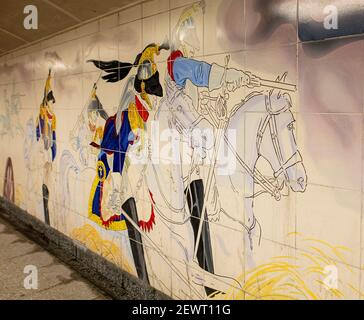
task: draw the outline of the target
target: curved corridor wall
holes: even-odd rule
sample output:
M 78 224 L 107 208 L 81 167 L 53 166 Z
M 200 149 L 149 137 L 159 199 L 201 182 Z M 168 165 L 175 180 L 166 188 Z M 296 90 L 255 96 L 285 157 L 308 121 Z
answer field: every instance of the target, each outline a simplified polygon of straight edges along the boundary
M 2 196 L 52 227 L 99 254 L 153 287 L 176 299 L 359 299 L 363 298 L 362 241 L 363 223 L 362 167 L 364 74 L 363 6 L 357 1 L 336 1 L 338 28 L 330 24 L 335 23 L 335 13 L 329 1 L 309 1 L 207 0 L 203 2 L 184 0 L 154 0 L 127 9 L 0 58 L 0 139 L 2 147 L 0 158 Z

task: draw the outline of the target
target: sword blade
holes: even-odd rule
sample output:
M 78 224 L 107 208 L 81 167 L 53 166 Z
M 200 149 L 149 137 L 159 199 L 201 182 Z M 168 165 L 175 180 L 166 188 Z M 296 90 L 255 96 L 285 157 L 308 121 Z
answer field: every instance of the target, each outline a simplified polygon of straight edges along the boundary
M 296 85 L 289 84 L 280 82 L 273 81 L 261 79 L 260 84 L 261 82 L 261 86 L 277 89 L 278 89 L 291 92 L 296 92 L 297 90 L 297 89 Z

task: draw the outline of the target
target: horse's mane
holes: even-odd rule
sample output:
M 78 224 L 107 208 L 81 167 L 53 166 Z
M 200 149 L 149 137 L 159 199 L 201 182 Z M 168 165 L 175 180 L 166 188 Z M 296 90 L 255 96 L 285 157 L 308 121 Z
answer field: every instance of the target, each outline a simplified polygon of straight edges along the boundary
M 285 101 L 287 103 L 284 103 L 284 100 L 280 93 L 276 93 L 269 95 L 260 91 L 251 92 L 241 103 L 241 107 L 236 108 L 236 110 L 232 112 L 235 113 L 237 112 L 242 108 L 244 112 L 263 112 L 263 113 L 276 111 L 276 113 L 280 113 L 290 108 L 292 103 L 289 94 Z M 279 101 L 283 101 L 283 106 L 275 101 L 274 106 L 278 106 L 277 110 L 268 110 L 272 108 L 271 102 L 271 98 L 278 97 Z M 259 100 L 263 98 L 264 99 L 263 103 Z M 266 97 L 268 99 L 266 102 Z
M 242 106 L 232 113 L 235 113 L 239 111 L 239 110 L 245 112 L 267 112 L 266 107 L 264 102 L 262 103 L 259 98 L 263 98 L 263 100 L 265 96 L 262 92 L 258 91 L 254 91 L 249 94 L 243 101 L 240 105 Z

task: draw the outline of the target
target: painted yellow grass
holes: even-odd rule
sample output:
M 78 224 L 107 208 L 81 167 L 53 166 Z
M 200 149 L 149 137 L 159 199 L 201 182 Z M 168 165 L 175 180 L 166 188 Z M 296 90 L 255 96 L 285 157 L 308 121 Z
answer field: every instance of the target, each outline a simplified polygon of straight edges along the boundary
M 350 266 L 345 259 L 346 254 L 351 250 L 340 246 L 333 246 L 323 241 L 305 237 L 299 234 L 291 234 L 288 236 L 296 236 L 297 244 L 296 257 L 285 256 L 275 257 L 242 275 L 236 280 L 241 284 L 241 288 L 231 287 L 226 294 L 218 293 L 211 295 L 210 299 L 243 300 L 250 300 L 254 299 L 269 300 L 304 300 L 347 299 L 362 298 L 364 297 L 358 288 L 358 282 L 350 283 L 359 277 L 357 277 L 359 271 Z M 337 287 L 334 282 L 329 282 L 330 274 L 334 276 L 337 271 Z
M 89 224 L 85 224 L 83 227 L 77 228 L 72 231 L 71 237 L 76 240 L 77 240 L 83 244 L 89 249 L 105 258 L 121 268 L 127 272 L 133 274 L 133 269 L 128 262 L 128 260 L 123 256 L 121 248 L 112 241 L 102 239 L 100 235 L 96 229 Z

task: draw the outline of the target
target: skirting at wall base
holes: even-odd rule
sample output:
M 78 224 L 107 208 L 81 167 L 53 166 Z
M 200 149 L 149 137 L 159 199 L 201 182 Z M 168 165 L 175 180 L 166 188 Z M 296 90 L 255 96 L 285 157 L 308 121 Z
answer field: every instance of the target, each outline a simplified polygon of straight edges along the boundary
M 95 253 L 32 216 L 28 213 L 0 196 L 0 216 L 8 221 L 24 234 L 50 252 L 65 263 L 69 265 L 87 279 L 113 298 L 120 300 L 131 300 L 135 299 L 146 300 L 161 300 L 170 299 L 169 297 L 142 282 L 137 278 L 125 272 L 115 265 Z

